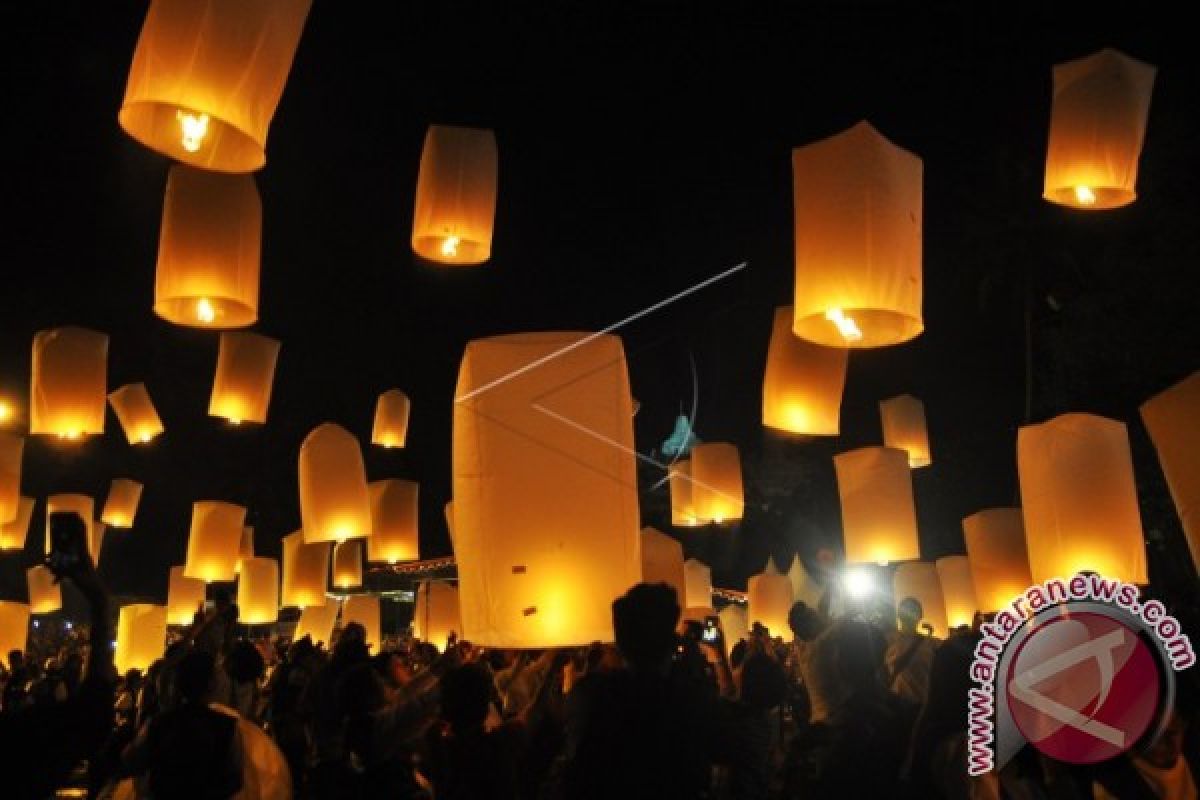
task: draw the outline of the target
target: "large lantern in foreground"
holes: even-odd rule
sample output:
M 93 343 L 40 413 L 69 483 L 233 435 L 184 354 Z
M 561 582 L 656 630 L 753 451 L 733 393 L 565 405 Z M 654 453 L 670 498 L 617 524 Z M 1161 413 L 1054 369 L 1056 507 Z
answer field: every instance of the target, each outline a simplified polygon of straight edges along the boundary
M 93 497 L 81 494 L 66 493 L 47 496 L 46 503 L 45 538 L 45 553 L 49 554 L 52 549 L 52 542 L 50 528 L 50 519 L 53 514 L 61 512 L 69 512 L 77 514 L 83 520 L 86 530 L 86 536 L 94 563 L 98 554 L 92 547 L 95 536 L 94 530 L 96 523 L 94 517 L 95 505 Z
M 349 540 L 333 545 L 333 562 L 331 582 L 334 588 L 341 589 L 347 589 L 361 586 L 363 581 L 363 552 L 361 540 Z
M 220 337 L 218 357 L 208 415 L 224 418 L 236 424 L 243 422 L 265 423 L 269 404 L 280 344 L 278 340 L 248 332 L 223 332 Z
M 866 121 L 822 141 L 792 150 L 795 227 L 795 297 L 793 331 L 800 337 L 821 345 L 837 347 L 871 348 L 906 342 L 922 332 L 922 163 L 919 158 L 891 143 Z
M 301 445 L 298 465 L 300 508 L 305 541 L 311 543 L 330 541 L 341 542 L 348 539 L 367 537 L 371 532 L 370 502 L 362 454 L 357 440 L 345 429 L 333 423 L 324 423 L 310 432 Z
M 109 394 L 108 399 L 130 445 L 146 444 L 162 433 L 164 429 L 163 425 L 144 383 L 134 383 L 123 386 Z
M 1181 382 L 1145 402 L 1140 408 L 1141 416 L 1155 447 L 1190 548 L 1194 566 L 1200 571 L 1200 370 Z
M 971 625 L 979 605 L 968 558 L 962 555 L 953 555 L 936 559 L 935 566 L 940 580 L 948 628 L 954 628 Z
M 62 608 L 62 595 L 61 586 L 56 580 L 54 575 L 47 567 L 39 565 L 26 570 L 29 605 L 31 613 L 38 614 L 55 612 Z
M 21 471 L 24 437 L 0 431 L 0 525 L 13 521 L 18 515 L 21 497 L 20 493 Z
M 776 309 L 769 346 L 763 384 L 763 425 L 792 434 L 811 435 L 838 435 L 840 426 L 840 409 L 846 374 L 849 351 L 845 348 L 818 345 L 796 336 L 792 331 L 794 312 L 790 305 Z
M 114 479 L 111 483 L 100 520 L 107 525 L 116 528 L 129 528 L 133 526 L 144 484 L 128 479 Z
M 1053 74 L 1053 101 L 1045 170 L 1044 198 L 1055 203 L 1085 210 L 1111 209 L 1132 203 L 1136 197 L 1136 179 L 1156 69 L 1113 49 L 1104 49 L 1090 56 L 1054 66 Z
M 449 635 L 453 633 L 461 633 L 461 621 L 458 588 L 448 583 L 437 581 L 422 581 L 417 587 L 415 608 L 413 622 L 413 633 L 416 638 L 434 644 L 440 649 L 444 649 Z
M 472 341 L 467 345 L 457 383 L 453 431 L 453 483 L 455 542 L 464 637 L 475 643 L 496 647 L 537 648 L 579 645 L 613 639 L 611 603 L 640 579 L 639 532 L 631 400 L 623 346 L 615 336 L 574 333 L 528 333 Z
M 793 603 L 791 582 L 786 575 L 781 575 L 770 559 L 764 572 L 750 577 L 748 583 L 748 622 L 752 625 L 756 622 L 763 624 L 768 630 L 771 638 L 782 638 L 786 641 L 792 640 L 793 634 L 790 628 L 788 618 Z
M 131 63 L 124 99 L 117 119 L 123 129 L 137 141 L 173 159 L 202 168 L 226 172 L 251 172 L 263 167 L 268 128 L 285 84 L 310 5 L 310 0 L 152 0 Z
M 165 606 L 146 604 L 133 604 L 120 607 L 116 636 L 116 648 L 113 658 L 118 674 L 123 675 L 133 668 L 143 672 L 164 654 L 167 622 L 167 610 Z
M 685 582 L 685 589 L 684 596 L 681 600 L 681 608 L 685 611 L 689 609 L 712 609 L 712 587 L 711 570 L 709 566 L 695 559 L 689 559 L 684 562 Z
M 879 564 L 919 558 L 919 547 L 909 459 L 906 451 L 883 447 L 867 447 L 833 456 L 841 505 L 846 564 L 871 563 Z
M 189 577 L 202 579 L 207 582 L 235 580 L 235 570 L 246 512 L 244 507 L 228 503 L 215 501 L 201 501 L 193 504 L 192 516 L 187 548 L 184 574 Z
M 330 545 L 323 543 L 309 544 L 305 542 L 303 532 L 297 531 L 283 538 L 283 581 L 281 605 L 285 607 L 299 607 L 320 606 L 326 603 L 326 582 L 329 571 Z
M 1017 440 L 1017 460 L 1029 563 L 1033 581 L 1039 583 L 1055 578 L 1068 579 L 1078 571 L 1094 571 L 1105 577 L 1137 584 L 1147 583 L 1146 555 L 1126 426 L 1121 422 L 1089 414 L 1067 413 L 1041 424 L 1020 427 Z
M 691 475 L 691 461 L 687 459 L 682 459 L 677 461 L 668 468 L 668 477 L 671 506 L 671 525 L 677 527 L 694 527 L 700 524 L 693 501 L 693 485 Z
M 701 520 L 718 524 L 735 522 L 741 519 L 744 511 L 744 494 L 739 452 L 735 445 L 726 443 L 703 443 L 691 448 L 691 467 L 692 501 L 696 516 Z
M 816 609 L 825 590 L 813 577 L 800 557 L 799 553 L 796 553 L 787 574 L 792 590 L 793 602 L 803 602 L 812 609 Z
M 314 645 L 323 642 L 329 650 L 339 609 L 339 605 L 335 600 L 318 606 L 312 605 L 304 607 L 292 636 L 292 642 L 298 641 L 306 635 L 310 637 Z
M 410 400 L 404 392 L 398 389 L 394 389 L 383 392 L 378 398 L 375 413 L 372 434 L 372 443 L 388 448 L 401 448 L 405 446 L 410 412 Z
M 258 309 L 262 219 L 261 204 L 252 175 L 224 175 L 175 164 L 170 170 L 166 189 L 156 271 L 154 313 L 168 321 L 183 326 L 220 329 L 245 327 L 257 321 Z
M 1032 585 L 1021 508 L 991 508 L 964 518 L 962 523 L 966 548 L 979 608 L 981 612 L 990 613 L 1007 607 L 1013 599 Z
M 27 604 L 0 600 L 0 653 L 4 654 L 6 663 L 8 653 L 14 650 L 25 652 L 27 643 L 30 615 L 30 609 Z
M 642 583 L 664 583 L 672 587 L 676 592 L 678 601 L 682 608 L 686 598 L 686 583 L 682 543 L 672 537 L 652 527 L 642 528 L 641 539 Z
M 438 125 L 431 125 L 427 131 L 422 152 L 417 186 L 411 244 L 414 251 L 423 258 L 448 265 L 475 265 L 490 259 L 497 191 L 498 158 L 495 137 L 491 130 Z
M 368 486 L 371 507 L 372 533 L 367 540 L 367 560 L 371 562 L 386 562 L 392 564 L 402 561 L 411 561 L 419 558 L 418 535 L 418 500 L 419 484 L 408 480 L 391 479 L 371 482 Z
M 944 597 L 937 569 L 934 564 L 922 561 L 915 561 L 898 565 L 893 577 L 893 598 L 897 608 L 903 599 L 912 598 L 920 604 L 922 611 L 921 623 L 929 625 L 932 629 L 932 635 L 944 639 L 948 632 Z
M 172 566 L 169 571 L 167 610 L 169 624 L 183 626 L 191 624 L 198 609 L 204 604 L 206 596 L 206 584 L 202 579 L 186 577 L 183 566 Z
M 104 429 L 108 335 L 77 327 L 63 327 L 37 332 L 33 342 L 30 412 L 31 416 L 30 433 L 56 435 L 62 438 L 73 439 L 92 434 L 102 434 Z
M 366 644 L 376 653 L 381 652 L 383 648 L 381 629 L 381 617 L 380 598 L 373 595 L 360 595 L 347 596 L 342 604 L 341 615 L 341 625 L 343 629 L 352 622 L 362 625 L 366 631 Z
M 22 549 L 25 545 L 31 521 L 35 503 L 34 498 L 23 496 L 19 498 L 17 515 L 8 523 L 0 524 L 0 550 L 7 550 Z
M 278 564 L 274 559 L 254 557 L 243 561 L 238 581 L 237 601 L 239 609 L 239 623 L 252 625 L 273 623 L 277 620 L 279 604 L 279 573 Z
M 910 468 L 926 467 L 932 463 L 923 402 L 910 395 L 901 395 L 879 402 L 884 446 L 907 451 Z

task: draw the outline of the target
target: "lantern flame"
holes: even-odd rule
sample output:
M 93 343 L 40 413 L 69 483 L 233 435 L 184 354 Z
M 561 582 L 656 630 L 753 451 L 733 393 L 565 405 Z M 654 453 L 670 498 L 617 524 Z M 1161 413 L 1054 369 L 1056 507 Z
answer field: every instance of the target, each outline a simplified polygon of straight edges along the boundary
M 1097 199 L 1095 193 L 1087 186 L 1075 186 L 1074 192 L 1077 202 L 1083 205 L 1094 205 Z
M 212 323 L 216 317 L 216 311 L 212 304 L 208 298 L 201 298 L 196 305 L 196 315 L 198 320 L 203 323 Z
M 195 115 L 178 109 L 175 116 L 180 123 L 182 133 L 181 144 L 185 150 L 193 153 L 198 151 L 207 132 L 209 117 L 206 113 Z
M 460 237 L 452 235 L 446 237 L 441 246 L 441 255 L 448 257 L 457 257 L 458 253 L 458 247 L 460 243 Z
M 825 313 L 825 318 L 834 323 L 842 337 L 848 341 L 856 341 L 862 339 L 862 333 L 855 321 L 850 317 L 845 316 L 842 310 L 838 308 L 828 309 Z
M 12 419 L 13 415 L 13 409 L 9 402 L 4 400 L 0 400 L 0 423 L 6 422 Z

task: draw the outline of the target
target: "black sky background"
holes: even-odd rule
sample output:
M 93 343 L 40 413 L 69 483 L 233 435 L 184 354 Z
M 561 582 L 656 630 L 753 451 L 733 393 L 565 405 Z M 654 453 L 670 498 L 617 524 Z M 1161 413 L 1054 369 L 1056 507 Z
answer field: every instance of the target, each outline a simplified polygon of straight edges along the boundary
M 343 424 L 363 440 L 369 478 L 404 477 L 421 481 L 423 557 L 449 553 L 441 509 L 449 494 L 451 396 L 463 345 L 474 337 L 526 330 L 599 328 L 744 260 L 750 269 L 622 331 L 640 411 L 635 428 L 643 451 L 655 447 L 692 403 L 691 356 L 699 378 L 698 434 L 742 446 L 752 502 L 740 530 L 679 533 L 690 553 L 712 561 L 718 584 L 740 588 L 771 554 L 781 561 L 840 535 L 831 454 L 880 441 L 877 401 L 907 391 L 925 401 L 935 464 L 913 474 L 925 558 L 961 551 L 960 518 L 980 508 L 1015 502 L 1015 430 L 1024 420 L 1024 297 L 1032 297 L 1034 422 L 1073 409 L 1129 421 L 1146 527 L 1165 536 L 1164 553 L 1180 554 L 1178 527 L 1136 405 L 1200 366 L 1196 294 L 1200 63 L 1179 11 L 1146 2 L 1117 14 L 1093 5 L 1011 3 L 991 12 L 951 3 L 731 3 L 720 9 L 677 3 L 482 8 L 454 2 L 381 3 L 315 0 L 270 136 L 267 166 L 256 175 L 265 212 L 259 331 L 283 340 L 268 425 L 232 428 L 206 416 L 218 334 L 170 326 L 151 313 L 158 226 L 168 161 L 125 136 L 115 120 L 146 2 L 110 1 L 0 4 L 5 106 L 2 156 L 6 190 L 0 294 L 0 388 L 27 406 L 31 340 L 39 329 L 74 323 L 110 334 L 109 387 L 145 380 L 168 430 L 151 447 L 129 448 L 111 412 L 106 434 L 78 447 L 31 439 L 26 448 L 23 493 L 85 492 L 102 501 L 111 477 L 131 477 L 147 483 L 135 529 L 108 536 L 101 571 L 117 593 L 165 597 L 167 567 L 183 562 L 192 501 L 218 498 L 248 505 L 260 553 L 279 555 L 279 538 L 299 527 L 295 460 L 304 434 L 326 419 Z M 791 148 L 831 135 L 864 118 L 925 161 L 925 334 L 908 345 L 853 354 L 837 440 L 795 443 L 764 432 L 760 425 L 761 377 L 774 307 L 791 302 Z M 1052 65 L 1111 45 L 1159 67 L 1135 205 L 1090 216 L 1053 207 L 1040 199 Z M 446 269 L 416 262 L 408 247 L 416 172 L 424 130 L 430 122 L 494 127 L 500 150 L 500 193 L 492 262 L 477 269 Z M 406 390 L 414 402 L 407 450 L 389 452 L 368 445 L 375 396 L 391 386 Z M 25 553 L 0 555 L 0 598 L 24 599 L 23 569 L 39 556 L 44 504 L 39 502 Z M 660 525 L 665 494 L 643 492 L 644 522 Z

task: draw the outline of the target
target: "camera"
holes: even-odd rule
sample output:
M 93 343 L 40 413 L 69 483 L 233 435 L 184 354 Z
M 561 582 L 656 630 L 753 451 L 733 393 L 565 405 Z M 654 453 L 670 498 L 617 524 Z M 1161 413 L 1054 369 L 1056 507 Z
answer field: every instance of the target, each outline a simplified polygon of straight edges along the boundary
M 721 636 L 718 617 L 714 615 L 710 615 L 705 618 L 703 630 L 701 636 L 702 641 L 709 643 L 715 643 L 719 640 Z

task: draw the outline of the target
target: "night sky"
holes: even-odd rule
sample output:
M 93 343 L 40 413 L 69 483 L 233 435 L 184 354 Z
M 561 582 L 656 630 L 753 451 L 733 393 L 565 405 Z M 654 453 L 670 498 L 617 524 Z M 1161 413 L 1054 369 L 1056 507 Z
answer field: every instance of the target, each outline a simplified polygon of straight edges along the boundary
M 1025 326 L 1027 301 L 1032 335 L 1033 422 L 1070 410 L 1100 413 L 1129 422 L 1153 567 L 1183 553 L 1179 528 L 1136 405 L 1200 366 L 1195 270 L 1200 262 L 1200 68 L 1180 12 L 1143 3 L 1122 15 L 1098 15 L 1096 6 L 1012 2 L 990 17 L 959 3 L 730 3 L 711 13 L 685 3 L 620 4 L 622 9 L 487 11 L 459 3 L 315 0 L 268 140 L 266 167 L 256 175 L 264 210 L 260 319 L 254 329 L 283 341 L 267 426 L 232 427 L 206 415 L 219 335 L 169 325 L 151 313 L 159 221 L 168 161 L 124 135 L 115 121 L 146 2 L 63 2 L 0 5 L 4 92 L 3 287 L 0 291 L 0 390 L 27 407 L 31 338 L 40 329 L 75 323 L 110 334 L 109 387 L 145 380 L 167 430 L 149 447 L 130 448 L 110 411 L 105 435 L 73 447 L 39 437 L 26 444 L 23 493 L 85 492 L 102 501 L 113 476 L 146 483 L 135 529 L 108 535 L 101 570 L 115 593 L 165 597 L 167 567 L 183 562 L 192 501 L 217 498 L 248 506 L 260 553 L 278 556 L 280 537 L 300 527 L 295 465 L 301 439 L 322 421 L 338 421 L 362 439 L 369 477 L 420 480 L 423 557 L 449 553 L 441 507 L 449 497 L 451 395 L 464 344 L 472 338 L 522 330 L 595 330 L 744 260 L 749 269 L 620 332 L 629 358 L 639 446 L 648 453 L 669 434 L 675 415 L 692 410 L 693 359 L 698 383 L 697 431 L 702 439 L 735 441 L 743 450 L 749 505 L 739 530 L 679 532 L 689 553 L 713 562 L 716 583 L 740 589 L 771 553 L 783 562 L 841 537 L 831 454 L 881 441 L 877 401 L 907 391 L 925 401 L 935 463 L 913 474 L 925 558 L 963 551 L 959 519 L 977 509 L 1016 501 L 1015 431 L 1025 420 Z M 862 119 L 924 159 L 924 335 L 904 346 L 852 353 L 839 438 L 801 443 L 764 432 L 760 424 L 761 379 L 774 306 L 792 302 L 791 148 L 835 134 Z M 1053 65 L 1109 45 L 1159 67 L 1134 206 L 1085 215 L 1040 200 Z M 430 122 L 494 128 L 501 158 L 493 260 L 483 267 L 448 269 L 417 262 L 408 246 L 420 144 Z M 410 393 L 413 409 L 407 450 L 388 452 L 368 444 L 376 394 L 396 386 Z M 25 553 L 0 555 L 0 598 L 24 599 L 23 568 L 39 558 L 44 504 L 39 502 Z M 664 528 L 666 490 L 644 471 L 643 519 Z

